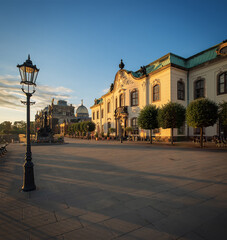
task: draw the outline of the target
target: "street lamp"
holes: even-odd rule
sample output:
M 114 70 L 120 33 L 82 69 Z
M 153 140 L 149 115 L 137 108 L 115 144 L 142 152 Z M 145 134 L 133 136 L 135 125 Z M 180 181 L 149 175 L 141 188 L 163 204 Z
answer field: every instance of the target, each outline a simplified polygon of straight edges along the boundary
M 33 164 L 32 161 L 31 145 L 30 140 L 30 104 L 35 104 L 29 101 L 33 93 L 35 92 L 36 80 L 39 70 L 36 66 L 37 65 L 33 65 L 31 60 L 30 59 L 30 55 L 28 55 L 28 59 L 21 65 L 16 65 L 19 69 L 21 78 L 22 91 L 26 94 L 27 98 L 27 101 L 23 102 L 27 107 L 27 127 L 26 131 L 27 141 L 27 151 L 25 157 L 24 169 L 23 182 L 22 190 L 25 191 L 31 191 L 36 189 L 34 178 Z

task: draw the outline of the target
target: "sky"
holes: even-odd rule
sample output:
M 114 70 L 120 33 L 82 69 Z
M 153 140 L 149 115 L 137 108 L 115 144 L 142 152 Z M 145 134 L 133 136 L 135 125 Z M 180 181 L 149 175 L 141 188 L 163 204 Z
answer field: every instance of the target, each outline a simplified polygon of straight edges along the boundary
M 37 88 L 31 100 L 37 103 L 31 106 L 31 120 L 34 120 L 35 113 L 51 103 L 53 97 L 56 103 L 58 99 L 63 99 L 77 108 L 81 103 L 81 99 L 90 112 L 90 108 L 94 103 L 94 99 L 100 97 L 107 92 L 119 68 L 120 59 L 124 59 L 125 69 L 136 72 L 142 66 L 150 63 L 170 52 L 186 58 L 215 45 L 227 39 L 226 20 L 227 1 L 215 0 L 196 0 L 172 1 L 165 0 L 159 1 L 145 0 L 30 0 L 0 0 L 0 123 L 4 121 L 15 121 L 26 120 L 26 108 L 20 101 L 26 99 L 20 88 L 20 79 L 17 64 L 22 64 L 30 54 L 32 62 L 40 69 L 37 79 Z

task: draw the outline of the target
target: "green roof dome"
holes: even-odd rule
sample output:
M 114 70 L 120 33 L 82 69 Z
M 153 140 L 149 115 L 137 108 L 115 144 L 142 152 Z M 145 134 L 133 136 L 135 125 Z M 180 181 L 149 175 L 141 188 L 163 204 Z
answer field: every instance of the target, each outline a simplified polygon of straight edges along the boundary
M 79 112 L 79 114 L 83 113 L 81 114 L 88 114 L 88 109 L 83 105 L 82 105 L 78 107 L 76 111 L 77 115 Z
M 76 117 L 88 117 L 89 115 L 88 110 L 83 104 L 83 99 L 81 102 L 81 106 L 78 107 L 76 111 Z

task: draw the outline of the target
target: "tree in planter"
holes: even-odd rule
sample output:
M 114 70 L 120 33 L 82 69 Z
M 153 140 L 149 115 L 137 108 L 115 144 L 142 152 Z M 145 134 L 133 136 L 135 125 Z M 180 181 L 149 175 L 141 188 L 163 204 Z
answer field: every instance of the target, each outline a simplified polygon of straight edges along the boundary
M 79 127 L 80 137 L 84 136 L 83 135 L 83 131 L 84 131 L 83 127 L 83 123 L 81 122 L 79 122 Z
M 107 134 L 107 140 L 111 139 L 110 138 L 110 133 L 108 129 Z
M 98 140 L 98 132 L 96 132 L 95 135 L 96 140 Z
M 76 136 L 78 136 L 80 131 L 80 127 L 79 123 L 75 123 L 74 125 L 74 129 L 76 133 Z
M 109 128 L 109 132 L 112 134 L 115 133 L 116 129 L 114 128 Z
M 84 138 L 85 137 L 87 132 L 88 132 L 88 128 L 87 127 L 88 121 L 84 121 L 82 122 L 81 123 L 81 127 L 83 134 Z
M 95 123 L 90 121 L 86 121 L 85 127 L 88 134 L 88 139 L 89 137 L 89 132 L 93 132 L 94 131 L 96 127 Z
M 143 129 L 150 130 L 150 142 L 152 145 L 152 129 L 158 128 L 158 118 L 157 120 L 158 114 L 158 110 L 155 105 L 146 105 L 140 112 L 138 118 L 138 123 L 139 127 Z
M 227 126 L 227 102 L 225 101 L 223 101 L 223 102 L 219 104 L 219 111 L 218 115 L 219 113 L 219 118 L 222 125 L 223 126 Z
M 133 132 L 133 128 L 131 127 L 126 127 L 125 130 L 127 133 L 127 134 L 131 136 L 131 135 Z
M 70 126 L 72 126 L 74 138 L 76 135 L 76 123 L 74 123 Z
M 175 128 L 179 128 L 184 124 L 185 120 L 185 108 L 182 104 L 170 102 L 164 105 L 163 105 L 161 109 L 159 109 L 158 114 L 158 120 L 159 126 L 163 128 L 163 129 L 170 128 L 171 128 L 171 143 L 173 146 L 173 129 Z
M 187 124 L 195 128 L 200 128 L 200 146 L 202 149 L 203 145 L 203 128 L 206 127 L 213 126 L 216 122 L 218 118 L 218 107 L 216 103 L 210 100 L 205 98 L 200 98 L 202 99 L 197 99 L 193 101 L 189 104 L 187 108 L 186 113 Z
M 92 122 L 88 121 L 87 124 L 88 127 L 89 125 L 88 130 L 89 132 L 93 132 L 95 130 L 96 126 L 94 122 Z
M 73 135 L 73 129 L 74 129 L 72 125 L 71 124 L 68 128 L 68 132 L 69 136 Z
M 102 141 L 103 139 L 104 141 L 105 137 L 104 132 L 101 132 Z

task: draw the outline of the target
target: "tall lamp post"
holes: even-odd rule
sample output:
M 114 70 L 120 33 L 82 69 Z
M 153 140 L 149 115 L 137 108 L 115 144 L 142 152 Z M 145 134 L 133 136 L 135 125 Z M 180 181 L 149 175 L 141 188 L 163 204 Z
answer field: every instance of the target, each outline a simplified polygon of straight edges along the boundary
M 27 151 L 25 157 L 24 169 L 23 182 L 22 190 L 25 191 L 31 191 L 36 189 L 34 178 L 34 173 L 33 169 L 32 156 L 30 138 L 30 103 L 31 105 L 30 99 L 33 93 L 35 93 L 36 81 L 37 76 L 39 71 L 39 69 L 37 69 L 36 65 L 33 65 L 31 60 L 30 59 L 30 55 L 28 55 L 28 59 L 21 65 L 16 65 L 19 69 L 21 78 L 22 91 L 26 94 L 27 98 L 27 101 L 23 102 L 21 102 L 28 106 L 27 107 L 27 127 L 26 131 L 27 141 Z

